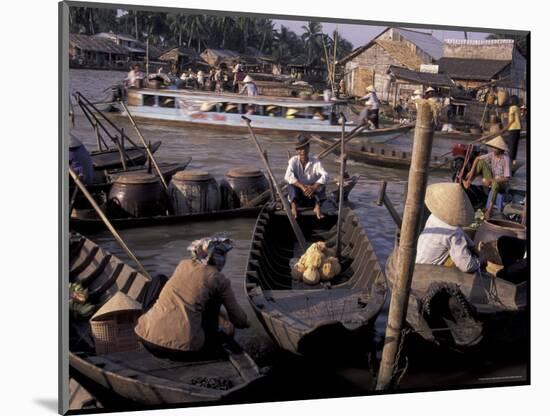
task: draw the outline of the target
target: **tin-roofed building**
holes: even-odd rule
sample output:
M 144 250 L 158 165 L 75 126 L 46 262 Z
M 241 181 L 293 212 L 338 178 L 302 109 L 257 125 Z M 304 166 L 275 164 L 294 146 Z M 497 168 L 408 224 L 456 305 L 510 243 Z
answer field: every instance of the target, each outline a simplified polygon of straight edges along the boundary
M 69 36 L 69 53 L 71 66 L 86 66 L 101 67 L 114 66 L 117 62 L 121 63 L 126 62 L 129 58 L 129 53 L 127 49 L 118 45 L 110 40 L 105 38 L 71 33 Z
M 414 71 L 419 71 L 422 64 L 432 64 L 443 55 L 443 43 L 427 33 L 398 28 L 388 28 L 369 43 L 356 49 L 350 54 L 342 59 L 338 63 L 344 66 L 343 70 L 346 87 L 348 94 L 359 97 L 364 95 L 366 87 L 372 84 L 376 89 L 380 98 L 384 100 L 389 100 L 395 98 L 395 91 L 390 91 L 391 84 L 390 67 L 399 67 Z

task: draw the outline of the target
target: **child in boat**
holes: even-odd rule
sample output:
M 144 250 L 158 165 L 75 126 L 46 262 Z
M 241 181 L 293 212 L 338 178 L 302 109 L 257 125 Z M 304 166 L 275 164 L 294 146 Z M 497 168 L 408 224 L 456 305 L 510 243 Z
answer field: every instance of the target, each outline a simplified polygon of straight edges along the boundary
M 247 328 L 249 324 L 246 314 L 238 303 L 229 281 L 221 272 L 226 262 L 226 255 L 232 248 L 232 241 L 223 236 L 215 236 L 193 241 L 188 248 L 192 258 L 180 262 L 161 292 L 157 301 L 146 313 L 139 318 L 135 331 L 145 348 L 153 354 L 159 357 L 174 359 L 186 359 L 203 356 L 219 349 L 221 338 L 233 336 L 234 328 Z M 220 309 L 223 304 L 229 318 L 220 315 Z
M 295 148 L 298 154 L 290 159 L 285 175 L 285 179 L 289 185 L 288 189 L 288 193 L 292 214 L 297 219 L 297 212 L 298 205 L 306 206 L 314 204 L 314 213 L 318 219 L 324 218 L 320 206 L 325 197 L 325 186 L 328 180 L 328 174 L 318 159 L 309 155 L 309 139 L 299 134 Z

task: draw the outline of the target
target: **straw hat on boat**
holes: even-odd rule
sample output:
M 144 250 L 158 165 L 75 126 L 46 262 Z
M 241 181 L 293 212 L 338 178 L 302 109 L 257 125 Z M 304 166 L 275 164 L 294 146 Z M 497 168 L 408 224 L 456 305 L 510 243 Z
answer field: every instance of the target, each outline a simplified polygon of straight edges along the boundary
M 212 102 L 205 102 L 201 104 L 200 111 L 207 112 L 212 110 L 216 105 L 216 103 Z
M 277 109 L 277 106 L 273 105 L 270 105 L 266 107 L 266 111 L 269 112 L 273 111 Z
M 225 112 L 230 112 L 237 109 L 239 107 L 235 104 L 227 104 L 225 108 Z
M 449 225 L 462 227 L 470 225 L 474 220 L 474 210 L 470 201 L 467 195 L 458 183 L 438 183 L 428 186 L 426 191 L 425 204 L 433 215 Z
M 298 112 L 298 110 L 293 108 L 289 108 L 286 113 L 287 116 L 293 116 L 297 114 Z
M 500 135 L 487 142 L 486 145 L 495 148 L 506 152 L 509 150 L 507 145 L 504 139 Z
M 108 301 L 92 316 L 91 321 L 102 320 L 116 313 L 133 311 L 138 312 L 142 310 L 142 306 L 141 304 L 124 293 L 119 291 Z
M 373 92 L 376 93 L 376 91 L 373 85 L 369 85 L 366 89 L 366 92 L 371 93 Z
M 254 82 L 254 79 L 249 75 L 248 75 L 244 78 L 243 83 L 250 83 Z
M 414 96 L 420 96 L 422 95 L 422 91 L 420 89 L 416 89 L 413 93 Z
M 428 87 L 425 92 L 425 93 L 434 92 L 435 92 L 435 89 L 431 87 Z

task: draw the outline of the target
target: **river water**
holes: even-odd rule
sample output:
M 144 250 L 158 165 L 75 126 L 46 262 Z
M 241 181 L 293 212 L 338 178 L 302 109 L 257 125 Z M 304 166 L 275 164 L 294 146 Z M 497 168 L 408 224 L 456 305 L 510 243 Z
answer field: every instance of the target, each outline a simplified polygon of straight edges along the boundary
M 243 280 L 251 234 L 255 223 L 255 219 L 236 219 L 232 220 L 122 230 L 120 234 L 151 274 L 162 273 L 169 276 L 179 261 L 187 256 L 186 248 L 192 240 L 225 230 L 236 244 L 229 256 L 224 272 L 230 279 L 238 299 L 253 323 L 250 329 L 237 332 L 237 340 L 263 365 L 273 365 L 277 353 L 272 343 L 255 317 L 245 297 Z M 200 129 L 142 124 L 140 128 L 146 139 L 153 142 L 161 139 L 162 145 L 155 155 L 159 161 L 175 162 L 189 156 L 193 158 L 187 170 L 206 170 L 219 180 L 231 168 L 245 165 L 265 169 L 250 138 L 243 134 L 227 134 Z M 376 167 L 350 162 L 347 167 L 350 174 L 360 174 L 360 181 L 350 195 L 350 204 L 360 218 L 383 268 L 393 246 L 396 227 L 387 210 L 375 204 L 381 181 L 388 181 L 387 194 L 398 210 L 402 212 L 404 187 L 408 174 L 407 170 Z M 527 369 L 525 359 L 500 361 L 484 360 L 480 369 L 480 362 L 459 358 L 460 364 L 447 365 L 449 359 L 445 358 L 444 362 L 434 368 L 420 364 L 407 372 L 401 382 L 403 389 L 428 389 L 489 383 L 496 376 L 525 376 Z M 124 72 L 84 70 L 70 70 L 70 93 L 79 91 L 92 101 L 106 98 L 105 89 L 125 76 Z M 288 151 L 293 152 L 294 138 L 271 137 L 258 133 L 258 137 L 262 147 L 267 150 L 272 169 L 279 180 L 283 177 L 287 164 Z M 331 373 L 343 385 L 350 386 L 348 392 L 367 393 L 372 386 L 370 375 L 359 368 L 340 368 Z M 89 123 L 80 112 L 76 111 L 74 134 L 90 149 L 95 149 L 95 136 Z M 91 236 L 96 242 L 122 259 L 130 261 L 107 231 Z M 435 140 L 432 154 L 440 155 L 451 150 L 452 140 Z M 381 341 L 385 329 L 388 304 L 376 323 L 376 340 Z M 401 150 L 411 150 L 413 137 L 409 135 L 389 142 Z M 340 170 L 335 156 L 331 155 L 323 163 L 330 175 L 336 176 Z M 115 120 L 136 143 L 138 139 L 129 121 L 117 116 Z M 514 177 L 514 187 L 525 189 L 526 169 L 522 166 Z M 436 171 L 429 176 L 429 183 L 450 181 L 450 173 Z M 521 140 L 518 159 L 525 162 L 525 140 Z M 322 150 L 314 143 L 311 150 L 314 155 Z M 333 385 L 336 379 L 328 378 Z

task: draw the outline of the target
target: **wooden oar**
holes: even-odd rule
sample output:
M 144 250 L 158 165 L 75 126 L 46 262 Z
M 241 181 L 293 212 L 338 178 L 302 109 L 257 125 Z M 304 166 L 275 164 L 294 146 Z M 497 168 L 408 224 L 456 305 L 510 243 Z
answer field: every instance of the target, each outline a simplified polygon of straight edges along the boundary
M 344 181 L 345 159 L 345 123 L 346 119 L 342 111 L 340 114 L 342 122 L 341 143 L 341 149 L 340 172 L 340 178 L 338 211 L 337 225 L 336 246 L 336 257 L 340 259 L 341 239 L 341 219 L 343 206 L 344 194 Z
M 151 151 L 140 130 L 136 124 L 133 118 L 126 105 L 123 101 L 120 101 L 120 104 L 124 109 L 131 123 L 135 129 L 137 133 L 140 140 L 145 148 L 148 156 L 153 165 L 166 192 L 168 191 L 168 186 L 165 181 L 164 177 Z
M 77 174 L 69 167 L 69 173 L 72 178 L 77 186 L 84 195 L 93 208 L 117 241 L 125 251 L 132 260 L 136 263 L 142 274 L 144 274 L 149 280 L 153 280 L 151 277 L 140 262 L 128 247 L 115 229 L 110 222 L 99 206 L 88 191 L 85 186 L 80 180 Z
M 251 126 L 251 120 L 244 116 L 240 116 L 246 123 L 249 131 L 262 160 L 264 163 L 271 181 L 274 185 L 278 195 L 282 203 L 293 230 L 301 247 L 302 253 L 306 251 L 306 243 L 305 238 L 301 230 L 291 212 L 291 209 L 287 198 L 283 194 L 281 189 L 273 174 L 268 162 Z

